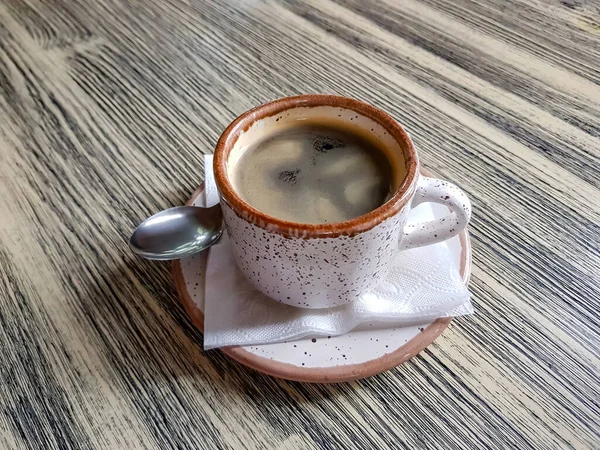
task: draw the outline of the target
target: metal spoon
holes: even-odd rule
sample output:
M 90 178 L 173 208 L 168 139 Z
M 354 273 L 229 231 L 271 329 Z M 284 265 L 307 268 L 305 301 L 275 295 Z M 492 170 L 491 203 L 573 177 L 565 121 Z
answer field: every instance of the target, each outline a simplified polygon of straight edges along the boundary
M 223 231 L 222 211 L 219 204 L 209 208 L 187 206 L 175 207 L 160 212 L 145 220 L 134 232 L 130 240 L 130 247 L 138 255 L 143 258 L 155 260 L 169 260 L 180 259 L 200 252 L 208 248 L 218 241 Z

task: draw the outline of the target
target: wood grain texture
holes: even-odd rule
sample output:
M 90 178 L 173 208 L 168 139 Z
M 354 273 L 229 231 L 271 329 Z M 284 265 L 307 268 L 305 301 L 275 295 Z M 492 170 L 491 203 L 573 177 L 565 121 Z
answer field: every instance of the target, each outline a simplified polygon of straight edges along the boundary
M 600 2 L 581 0 L 383 0 L 229 1 L 187 0 L 0 0 L 0 448 L 131 448 L 379 448 L 600 448 Z M 471 284 L 477 315 L 457 320 L 434 344 L 404 366 L 361 382 L 324 386 L 279 381 L 252 371 L 216 352 L 202 352 L 202 338 L 177 301 L 168 265 L 134 259 L 126 245 L 131 231 L 146 215 L 185 201 L 201 180 L 203 153 L 211 152 L 221 131 L 234 117 L 255 105 L 281 96 L 311 92 L 335 93 L 365 100 L 391 113 L 410 131 L 427 169 L 460 185 L 473 200 L 472 236 L 474 263 Z

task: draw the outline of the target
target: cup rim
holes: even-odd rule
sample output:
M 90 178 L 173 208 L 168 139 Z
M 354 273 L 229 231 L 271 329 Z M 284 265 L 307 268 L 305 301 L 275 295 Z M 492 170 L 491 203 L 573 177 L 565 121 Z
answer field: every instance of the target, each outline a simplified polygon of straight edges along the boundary
M 256 107 L 237 117 L 225 130 L 220 137 L 215 148 L 213 168 L 215 181 L 221 196 L 221 200 L 226 202 L 237 215 L 259 227 L 289 237 L 314 238 L 332 238 L 340 236 L 352 236 L 369 230 L 399 212 L 408 202 L 414 192 L 418 175 L 419 164 L 415 148 L 409 135 L 397 121 L 380 109 L 360 100 L 330 94 L 306 94 L 281 98 Z M 256 209 L 243 200 L 235 190 L 228 176 L 227 169 L 227 161 L 230 153 L 240 135 L 251 127 L 255 122 L 298 107 L 317 107 L 320 106 L 332 106 L 354 111 L 378 123 L 398 142 L 403 150 L 407 169 L 406 177 L 389 200 L 377 208 L 365 214 L 343 222 L 320 224 L 297 223 L 276 218 Z

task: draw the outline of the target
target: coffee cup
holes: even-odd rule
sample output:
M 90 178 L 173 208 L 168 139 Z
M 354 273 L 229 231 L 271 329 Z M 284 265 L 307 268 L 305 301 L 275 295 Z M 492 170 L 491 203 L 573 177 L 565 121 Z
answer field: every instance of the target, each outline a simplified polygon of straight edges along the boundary
M 220 196 L 225 224 L 238 268 L 256 288 L 276 301 L 302 308 L 332 308 L 352 302 L 375 287 L 385 276 L 398 252 L 447 240 L 461 232 L 470 220 L 471 207 L 467 196 L 452 183 L 421 175 L 418 157 L 410 137 L 400 124 L 382 110 L 361 101 L 332 95 L 302 95 L 280 99 L 257 107 L 236 118 L 221 135 L 214 153 L 214 177 Z M 444 218 L 406 226 L 410 210 L 425 201 L 448 206 L 449 212 Z

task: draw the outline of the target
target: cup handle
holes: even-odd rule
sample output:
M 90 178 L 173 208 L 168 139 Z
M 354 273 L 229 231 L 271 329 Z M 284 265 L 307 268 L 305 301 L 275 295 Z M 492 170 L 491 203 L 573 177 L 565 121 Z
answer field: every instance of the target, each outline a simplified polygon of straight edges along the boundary
M 412 201 L 412 207 L 427 202 L 437 203 L 449 207 L 451 212 L 442 218 L 416 224 L 406 225 L 400 244 L 400 249 L 404 250 L 433 244 L 447 240 L 461 232 L 468 224 L 471 214 L 471 205 L 469 199 L 463 191 L 453 184 L 442 180 L 421 176 L 419 180 L 415 194 Z

